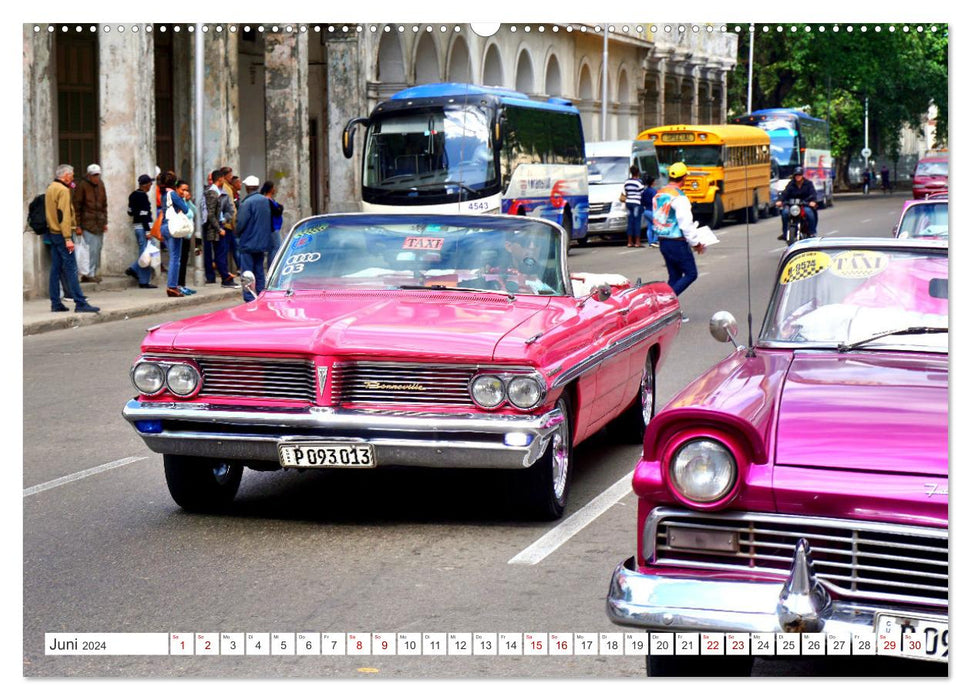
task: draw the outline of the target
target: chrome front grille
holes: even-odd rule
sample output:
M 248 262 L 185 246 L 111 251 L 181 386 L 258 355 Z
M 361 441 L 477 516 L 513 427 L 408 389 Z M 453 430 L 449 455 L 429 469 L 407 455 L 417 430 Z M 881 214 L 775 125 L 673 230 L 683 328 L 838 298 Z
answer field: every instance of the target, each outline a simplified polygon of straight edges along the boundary
M 302 401 L 314 403 L 317 396 L 314 366 L 310 360 L 287 359 L 217 357 L 198 357 L 194 358 L 203 372 L 203 386 L 199 397 L 237 397 Z
M 452 406 L 474 407 L 468 388 L 477 368 L 473 366 L 382 363 L 336 363 L 333 368 L 332 396 L 336 404 L 444 405 Z
M 946 529 L 846 520 L 753 513 L 711 515 L 673 509 L 657 509 L 647 521 L 646 547 L 654 546 L 655 564 L 671 566 L 682 566 L 712 570 L 788 574 L 796 543 L 802 537 L 809 542 L 817 576 L 828 589 L 847 598 L 937 605 L 948 604 L 948 534 Z M 737 538 L 737 552 L 720 552 L 672 547 L 669 531 L 676 526 Z M 653 553 L 645 552 L 649 560 Z
M 612 205 L 611 201 L 606 203 L 589 203 L 589 216 L 602 216 L 608 213 Z

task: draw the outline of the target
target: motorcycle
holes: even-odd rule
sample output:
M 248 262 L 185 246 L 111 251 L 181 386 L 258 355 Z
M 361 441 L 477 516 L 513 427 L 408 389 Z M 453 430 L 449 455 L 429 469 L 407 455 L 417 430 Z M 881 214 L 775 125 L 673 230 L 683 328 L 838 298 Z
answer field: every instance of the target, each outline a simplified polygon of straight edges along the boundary
M 791 199 L 783 202 L 783 205 L 788 212 L 788 220 L 785 233 L 785 241 L 788 246 L 799 240 L 810 237 L 810 229 L 808 216 L 806 210 L 810 207 L 800 199 Z

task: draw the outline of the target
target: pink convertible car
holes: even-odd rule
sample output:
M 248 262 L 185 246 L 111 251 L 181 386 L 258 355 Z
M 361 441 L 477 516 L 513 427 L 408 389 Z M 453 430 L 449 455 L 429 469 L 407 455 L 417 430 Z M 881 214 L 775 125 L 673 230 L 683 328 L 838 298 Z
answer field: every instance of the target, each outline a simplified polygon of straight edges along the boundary
M 632 484 L 638 500 L 637 553 L 614 570 L 606 607 L 612 622 L 651 631 L 884 633 L 895 642 L 879 652 L 946 663 L 948 656 L 948 264 L 947 241 L 829 238 L 799 242 L 785 253 L 761 333 L 753 347 L 740 347 L 684 389 L 650 422 Z M 751 670 L 752 656 L 650 656 L 647 668 L 652 675 L 733 675 Z M 737 325 L 728 313 L 714 315 L 710 329 L 717 340 L 736 342 Z M 916 636 L 902 645 L 904 631 Z
M 164 454 L 166 482 L 175 501 L 187 510 L 214 510 L 226 506 L 235 496 L 244 467 L 259 470 L 370 469 L 391 466 L 500 469 L 514 472 L 514 490 L 526 513 L 553 519 L 563 514 L 570 485 L 573 446 L 611 422 L 637 444 L 654 411 L 654 378 L 682 321 L 677 300 L 667 283 L 636 283 L 615 275 L 569 274 L 567 266 L 568 239 L 560 226 L 531 218 L 507 216 L 358 215 L 316 216 L 296 224 L 276 257 L 265 290 L 251 303 L 150 329 L 130 372 L 138 394 L 122 411 L 151 450 Z

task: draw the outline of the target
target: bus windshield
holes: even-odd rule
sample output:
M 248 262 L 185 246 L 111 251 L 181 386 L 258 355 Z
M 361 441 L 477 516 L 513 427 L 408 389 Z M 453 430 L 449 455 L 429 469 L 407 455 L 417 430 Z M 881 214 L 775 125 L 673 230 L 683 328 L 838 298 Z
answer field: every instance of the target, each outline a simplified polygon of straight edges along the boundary
M 630 162 L 629 156 L 612 157 L 587 157 L 586 162 L 588 169 L 588 180 L 590 184 L 622 184 L 628 179 Z
M 445 191 L 464 190 L 468 199 L 471 191 L 484 189 L 496 183 L 496 166 L 490 131 L 490 114 L 481 107 L 472 105 L 444 106 L 424 110 L 392 113 L 374 120 L 368 132 L 365 154 L 363 187 L 398 193 L 420 192 L 426 194 Z
M 656 150 L 658 161 L 667 166 L 677 162 L 684 162 L 687 166 L 719 167 L 724 165 L 723 150 L 721 146 L 667 146 L 657 145 Z
M 771 158 L 778 167 L 778 177 L 783 178 L 790 178 L 794 170 L 800 163 L 799 141 L 795 123 L 791 120 L 774 117 L 765 117 L 754 125 L 766 131 L 770 138 L 770 144 Z

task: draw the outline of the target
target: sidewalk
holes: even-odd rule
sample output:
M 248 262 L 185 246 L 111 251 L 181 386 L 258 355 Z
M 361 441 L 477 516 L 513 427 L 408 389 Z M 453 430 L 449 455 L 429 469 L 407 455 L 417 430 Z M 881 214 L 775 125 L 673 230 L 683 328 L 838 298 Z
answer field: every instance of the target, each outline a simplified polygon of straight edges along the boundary
M 105 276 L 102 283 L 83 283 L 82 288 L 89 302 L 100 309 L 100 313 L 74 313 L 74 301 L 69 299 L 63 303 L 69 308 L 69 312 L 51 312 L 50 299 L 46 296 L 23 301 L 23 336 L 32 335 L 55 330 L 84 326 L 188 308 L 212 302 L 224 302 L 225 306 L 242 303 L 241 289 L 222 288 L 219 284 L 195 285 L 196 294 L 180 298 L 168 297 L 164 287 L 153 289 L 139 289 L 134 280 L 127 276 L 109 277 Z

